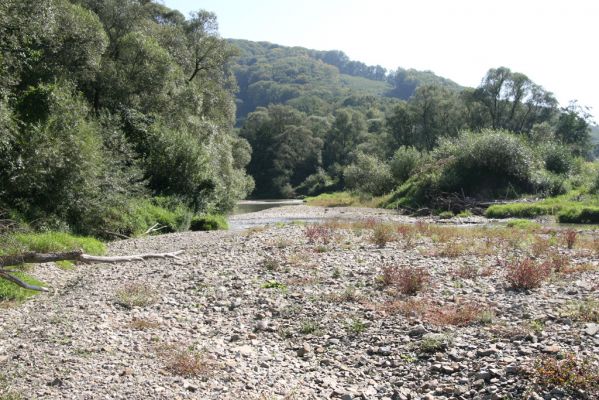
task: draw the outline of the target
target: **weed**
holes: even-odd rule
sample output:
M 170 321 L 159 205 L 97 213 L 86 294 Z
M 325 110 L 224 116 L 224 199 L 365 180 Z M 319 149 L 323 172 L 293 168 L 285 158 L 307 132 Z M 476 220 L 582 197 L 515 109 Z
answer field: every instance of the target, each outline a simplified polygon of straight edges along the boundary
M 379 248 L 383 248 L 389 242 L 395 240 L 394 231 L 393 227 L 388 224 L 377 224 L 373 230 L 372 238 L 372 242 L 378 246 Z
M 528 257 L 522 260 L 517 260 L 507 263 L 506 270 L 506 278 L 511 288 L 518 290 L 527 290 L 540 287 L 543 282 L 551 275 L 551 267 L 550 263 L 537 263 Z
M 445 244 L 440 250 L 436 252 L 436 256 L 441 257 L 456 258 L 462 255 L 466 252 L 466 247 L 463 243 L 455 241 L 450 241 L 445 243 Z
M 283 283 L 279 282 L 275 280 L 268 280 L 260 287 L 267 289 L 276 289 L 282 291 L 287 291 L 287 286 Z
M 277 260 L 273 257 L 267 257 L 262 261 L 261 266 L 262 268 L 272 272 L 272 271 L 276 271 L 280 268 L 280 264 L 278 260 Z
M 322 245 L 318 245 L 314 250 L 318 253 L 324 253 L 329 251 L 328 247 Z
M 463 264 L 453 271 L 453 275 L 460 278 L 465 279 L 469 279 L 473 280 L 477 279 L 480 275 L 480 269 L 478 266 L 471 264 Z
M 128 309 L 132 309 L 134 307 L 144 307 L 155 303 L 158 299 L 158 292 L 153 288 L 145 284 L 139 283 L 131 283 L 123 286 L 116 291 L 115 298 L 116 303 Z
M 192 348 L 180 346 L 171 346 L 164 346 L 159 352 L 160 356 L 164 359 L 166 369 L 173 374 L 185 377 L 192 377 L 206 374 L 214 368 L 214 365 L 205 358 L 203 354 L 197 351 Z
M 305 320 L 301 325 L 299 331 L 302 334 L 306 335 L 311 334 L 315 334 L 319 332 L 321 328 L 317 322 L 312 320 Z
M 425 319 L 434 324 L 443 326 L 447 325 L 460 326 L 465 326 L 470 324 L 475 321 L 478 321 L 481 315 L 482 311 L 480 306 L 470 303 L 465 303 L 461 304 L 451 304 L 447 305 L 430 307 L 425 313 Z
M 314 244 L 320 242 L 325 245 L 330 243 L 332 239 L 333 233 L 332 229 L 322 224 L 317 224 L 313 225 L 309 225 L 304 229 L 304 233 L 308 240 L 308 244 Z
M 362 300 L 363 299 L 363 295 L 359 292 L 355 286 L 350 285 L 345 288 L 343 292 L 334 296 L 335 300 L 339 301 L 340 302 L 358 302 Z
M 403 267 L 392 267 L 387 271 L 389 283 L 398 290 L 398 292 L 404 295 L 415 295 L 426 287 L 430 281 L 430 274 L 422 268 L 410 267 L 405 266 Z
M 528 325 L 529 330 L 537 334 L 539 334 L 544 331 L 545 327 L 545 325 L 544 321 L 538 319 L 534 319 L 529 322 Z
M 540 386 L 546 388 L 560 387 L 573 394 L 583 390 L 591 398 L 596 398 L 595 396 L 599 395 L 599 369 L 595 361 L 588 359 L 582 359 L 577 357 L 573 354 L 569 353 L 561 360 L 549 357 L 545 357 L 538 360 L 535 366 L 535 373 L 536 383 Z
M 514 228 L 526 230 L 531 231 L 535 231 L 541 228 L 540 224 L 536 222 L 524 219 L 513 219 L 507 222 L 506 226 L 509 228 Z
M 440 213 L 439 212 L 438 217 L 441 219 L 450 219 L 454 217 L 454 213 L 451 211 L 444 211 Z
M 495 314 L 490 310 L 484 310 L 479 314 L 478 321 L 482 324 L 487 325 L 492 324 L 495 318 Z
M 551 245 L 549 240 L 538 236 L 536 237 L 535 237 L 531 245 L 531 252 L 533 256 L 538 257 L 544 254 L 546 254 Z
M 338 267 L 337 267 L 333 270 L 332 277 L 334 279 L 339 279 L 341 277 L 342 273 L 340 268 Z
M 129 321 L 128 327 L 134 330 L 142 330 L 155 329 L 159 327 L 161 323 L 155 322 L 157 321 L 147 319 L 134 317 L 130 323 Z
M 577 233 L 575 230 L 571 229 L 567 229 L 562 232 L 562 236 L 567 248 L 571 250 L 574 246 L 576 242 L 577 237 Z
M 367 326 L 366 325 L 361 319 L 357 318 L 352 318 L 351 320 L 347 321 L 345 327 L 347 332 L 353 335 L 358 335 L 362 333 L 366 330 Z
M 599 323 L 599 301 L 592 298 L 588 298 L 583 300 L 570 302 L 565 305 L 560 311 L 560 316 L 571 318 L 578 321 L 591 322 Z
M 428 334 L 423 337 L 419 345 L 420 351 L 424 353 L 433 353 L 442 352 L 446 350 L 450 345 L 452 341 L 451 337 L 447 335 L 443 334 Z

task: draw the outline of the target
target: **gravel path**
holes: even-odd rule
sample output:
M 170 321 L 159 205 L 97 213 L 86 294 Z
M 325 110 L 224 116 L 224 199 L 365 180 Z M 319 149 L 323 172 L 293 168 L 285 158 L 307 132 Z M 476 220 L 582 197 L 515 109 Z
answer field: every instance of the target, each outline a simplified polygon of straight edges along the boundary
M 406 235 L 381 247 L 371 242 L 375 220 L 411 223 L 415 220 L 384 211 L 349 208 L 329 209 L 295 206 L 232 217 L 237 222 L 314 220 L 366 218 L 362 228 L 334 222 L 309 244 L 305 226 L 296 223 L 223 232 L 187 232 L 110 243 L 110 253 L 115 255 L 185 249 L 184 261 L 163 260 L 109 265 L 82 265 L 71 271 L 63 271 L 51 264 L 37 267 L 32 273 L 56 290 L 50 294 L 41 294 L 23 304 L 3 309 L 0 320 L 0 390 L 19 392 L 25 399 L 417 399 L 594 398 L 583 390 L 537 385 L 538 379 L 532 372 L 543 357 L 562 358 L 572 354 L 596 368 L 599 351 L 599 324 L 572 312 L 574 306 L 599 301 L 597 233 L 586 234 L 583 246 L 568 250 L 548 233 L 539 236 L 548 246 L 543 249 L 568 258 L 575 271 L 557 276 L 532 291 L 509 290 L 500 262 L 527 252 L 518 237 L 492 243 L 481 238 L 450 239 L 428 232 L 422 223 L 417 224 L 422 234 Z M 385 268 L 407 266 L 430 275 L 430 284 L 415 296 L 399 296 L 393 287 L 382 287 L 380 277 Z M 446 312 L 465 312 L 473 308 L 479 314 L 464 322 L 449 321 Z M 440 249 L 450 250 L 449 243 L 462 249 L 450 255 Z

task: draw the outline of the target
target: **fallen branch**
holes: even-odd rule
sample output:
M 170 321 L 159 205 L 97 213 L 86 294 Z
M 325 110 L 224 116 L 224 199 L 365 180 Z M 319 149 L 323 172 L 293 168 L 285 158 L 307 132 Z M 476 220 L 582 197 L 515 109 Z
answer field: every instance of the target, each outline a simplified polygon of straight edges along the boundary
M 172 258 L 178 260 L 183 260 L 178 256 L 185 251 L 180 249 L 179 251 L 163 253 L 149 253 L 136 255 L 116 256 L 96 256 L 85 254 L 81 251 L 66 252 L 60 253 L 41 253 L 31 252 L 15 255 L 0 256 L 0 277 L 16 284 L 21 287 L 32 290 L 41 291 L 47 291 L 46 288 L 34 285 L 31 285 L 12 275 L 15 271 L 6 269 L 5 267 L 19 265 L 25 263 L 43 263 L 61 261 L 75 261 L 87 263 L 112 263 L 138 261 L 143 261 L 147 259 Z

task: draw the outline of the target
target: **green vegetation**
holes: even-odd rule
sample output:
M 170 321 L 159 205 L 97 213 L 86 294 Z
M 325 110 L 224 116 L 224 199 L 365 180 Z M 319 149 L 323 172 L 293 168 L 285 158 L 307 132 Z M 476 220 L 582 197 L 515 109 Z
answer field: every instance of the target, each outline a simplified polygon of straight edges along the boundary
M 186 229 L 193 214 L 227 212 L 254 187 L 244 170 L 250 155 L 249 145 L 234 133 L 235 113 L 232 76 L 228 64 L 237 51 L 218 35 L 216 15 L 205 11 L 194 12 L 189 19 L 155 1 L 124 1 L 10 0 L 0 3 L 0 35 L 4 39 L 0 67 L 0 211 L 11 219 L 28 224 L 33 230 L 54 230 L 106 237 L 140 235 L 158 223 L 159 233 Z
M 106 250 L 104 244 L 95 238 L 75 236 L 67 233 L 57 232 L 47 232 L 45 233 L 18 233 L 10 235 L 6 235 L 2 237 L 2 243 L 0 246 L 0 255 L 17 254 L 23 252 L 39 252 L 43 253 L 72 251 L 82 249 L 86 254 L 99 255 L 104 254 Z
M 523 219 L 514 219 L 510 221 L 509 221 L 506 226 L 510 228 L 516 228 L 526 230 L 536 230 L 542 227 L 541 226 L 540 224 L 529 220 Z
M 27 289 L 22 288 L 4 279 L 0 279 L 0 302 L 5 301 L 15 301 L 19 302 L 25 300 L 38 292 Z M 34 285 L 41 286 L 45 286 L 43 282 L 39 281 L 23 272 L 16 272 L 11 275 L 29 284 Z
M 220 230 L 224 230 L 228 229 L 228 223 L 225 217 L 221 215 L 205 214 L 207 215 L 198 215 L 193 217 L 191 221 L 190 228 L 193 231 L 201 231 Z

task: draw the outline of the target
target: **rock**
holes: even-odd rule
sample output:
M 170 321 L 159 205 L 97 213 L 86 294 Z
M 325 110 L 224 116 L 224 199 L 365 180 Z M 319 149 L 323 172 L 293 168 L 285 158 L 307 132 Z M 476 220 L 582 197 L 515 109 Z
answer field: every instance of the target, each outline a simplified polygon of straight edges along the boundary
M 426 328 L 422 325 L 417 325 L 417 326 L 411 329 L 408 333 L 409 336 L 414 337 L 419 337 L 423 335 L 428 332 L 427 331 Z
M 542 348 L 541 350 L 543 353 L 552 354 L 556 354 L 560 352 L 561 351 L 561 347 L 558 345 L 550 345 Z
M 585 326 L 584 333 L 588 335 L 593 336 L 599 333 L 599 324 L 595 323 L 587 323 Z
M 299 357 L 306 357 L 312 350 L 312 348 L 310 344 L 308 343 L 304 343 L 297 351 L 298 358 Z

